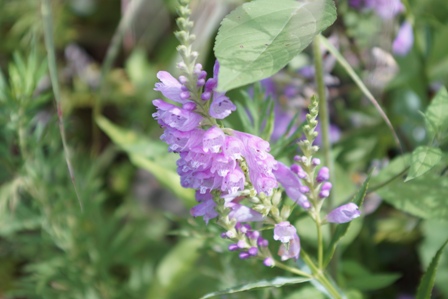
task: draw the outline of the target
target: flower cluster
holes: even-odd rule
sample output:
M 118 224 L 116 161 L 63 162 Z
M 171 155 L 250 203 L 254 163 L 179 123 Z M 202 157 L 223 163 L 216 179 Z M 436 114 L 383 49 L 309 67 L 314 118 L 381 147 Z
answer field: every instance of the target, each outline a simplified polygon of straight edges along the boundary
M 169 145 L 169 151 L 179 153 L 180 158 L 177 162 L 177 171 L 180 176 L 182 187 L 196 189 L 199 205 L 192 209 L 193 216 L 203 216 L 206 222 L 218 215 L 214 210 L 215 205 L 211 191 L 217 190 L 220 196 L 233 198 L 249 184 L 259 193 L 270 195 L 277 184 L 273 171 L 277 166 L 276 160 L 268 153 L 270 149 L 269 143 L 256 136 L 249 134 L 229 129 L 220 129 L 215 120 L 224 118 L 237 108 L 224 93 L 216 91 L 219 63 L 215 62 L 214 76 L 206 81 L 206 73 L 200 65 L 196 65 L 194 73 L 197 81 L 196 86 L 204 87 L 199 100 L 194 98 L 186 86 L 187 80 L 184 76 L 177 80 L 167 72 L 159 71 L 158 76 L 161 82 L 156 83 L 155 90 L 159 91 L 168 99 L 183 105 L 181 107 L 159 99 L 152 101 L 158 111 L 152 115 L 164 130 L 161 139 Z M 242 167 L 247 166 L 247 171 L 243 171 Z M 228 205 L 235 203 L 229 200 Z

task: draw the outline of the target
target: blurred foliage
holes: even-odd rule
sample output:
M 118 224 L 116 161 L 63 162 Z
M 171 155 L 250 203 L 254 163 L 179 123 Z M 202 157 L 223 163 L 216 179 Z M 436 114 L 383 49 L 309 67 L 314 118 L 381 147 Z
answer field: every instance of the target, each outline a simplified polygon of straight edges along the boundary
M 257 261 L 240 261 L 236 255 L 227 253 L 227 243 L 219 237 L 220 229 L 189 217 L 188 210 L 194 202 L 191 190 L 181 190 L 175 170 L 175 155 L 167 152 L 159 138 L 161 131 L 151 117 L 153 110 L 151 100 L 160 96 L 153 88 L 158 70 L 174 71 L 177 60 L 175 31 L 176 0 L 144 0 L 119 43 L 119 54 L 111 59 L 111 70 L 102 74 L 107 53 L 129 0 L 52 0 L 53 23 L 67 138 L 74 167 L 74 182 L 79 190 L 83 211 L 78 204 L 63 152 L 46 60 L 39 0 L 0 0 L 0 195 L 0 298 L 105 298 L 192 299 L 214 291 L 271 279 L 283 273 L 265 267 Z M 410 0 L 406 18 L 414 19 L 415 45 L 408 56 L 396 57 L 388 53 L 399 21 L 383 22 L 370 12 L 353 10 L 342 0 L 338 5 L 338 19 L 329 32 L 337 35 L 339 50 L 372 91 L 392 121 L 402 142 L 403 151 L 398 148 L 378 113 L 365 99 L 342 67 L 336 65 L 330 72 L 339 81 L 328 85 L 332 123 L 340 128 L 343 136 L 332 145 L 335 164 L 334 195 L 337 204 L 351 200 L 357 188 L 364 182 L 369 169 L 374 169 L 364 208 L 364 219 L 354 222 L 340 242 L 343 248 L 337 253 L 343 257 L 337 279 L 351 298 L 394 298 L 415 293 L 419 280 L 446 238 L 447 179 L 446 97 L 435 96 L 440 87 L 448 85 L 448 2 L 440 0 Z M 268 140 L 272 132 L 272 103 L 263 96 L 262 86 L 257 85 L 249 91 L 245 86 L 230 93 L 240 110 L 227 119 L 234 128 L 263 135 Z M 192 4 L 194 18 L 201 24 L 195 28 L 201 60 L 206 70 L 211 71 L 214 59 L 211 51 L 218 26 L 224 15 L 243 1 L 214 1 L 194 0 Z M 297 151 L 292 141 L 300 134 L 300 109 L 305 109 L 314 83 L 297 75 L 298 66 L 293 62 L 288 67 L 289 80 L 279 73 L 279 80 L 300 85 L 289 128 L 297 128 L 295 134 L 283 136 L 272 145 L 272 153 L 289 162 Z M 231 295 L 225 298 L 321 298 L 308 283 L 300 287 L 269 288 Z M 316 239 L 314 226 L 295 208 L 293 215 L 305 248 L 313 248 Z M 434 298 L 448 298 L 448 253 L 441 253 Z M 412 157 L 426 164 L 414 166 L 412 181 L 404 182 Z M 306 51 L 302 56 L 304 61 L 312 61 Z M 324 238 L 329 242 L 331 232 L 325 231 Z M 94 107 L 100 107 L 100 113 L 95 116 Z

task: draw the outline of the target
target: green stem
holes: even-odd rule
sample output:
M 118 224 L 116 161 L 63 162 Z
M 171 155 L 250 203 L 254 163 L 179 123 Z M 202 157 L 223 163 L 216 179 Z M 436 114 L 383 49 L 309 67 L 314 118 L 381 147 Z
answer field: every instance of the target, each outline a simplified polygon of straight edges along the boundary
M 299 269 L 288 266 L 278 261 L 275 261 L 274 263 L 275 267 L 277 267 L 295 274 L 309 278 L 314 278 L 313 275 L 310 274 L 300 270 Z
M 322 270 L 323 268 L 323 248 L 324 246 L 322 234 L 322 228 L 321 221 L 319 213 L 317 213 L 317 216 L 315 220 L 317 232 L 318 258 L 318 268 Z
M 61 98 L 59 86 L 57 68 L 53 37 L 53 27 L 51 11 L 51 5 L 50 0 L 42 0 L 41 6 L 41 10 L 44 28 L 44 32 L 45 44 L 47 53 L 51 84 L 57 109 L 58 125 L 61 137 L 66 163 L 76 196 L 80 206 L 81 211 L 83 211 L 83 205 L 78 192 L 76 185 L 74 173 L 70 157 L 69 149 L 66 140 Z
M 329 132 L 329 119 L 328 104 L 326 96 L 326 89 L 324 83 L 324 76 L 322 60 L 322 56 L 320 50 L 320 35 L 317 35 L 313 42 L 314 68 L 315 66 L 315 78 L 317 86 L 317 91 L 319 99 L 319 118 L 322 138 L 322 145 L 324 156 L 324 163 L 330 170 L 330 177 L 334 179 L 333 170 L 334 169 L 331 154 L 331 148 Z M 333 205 L 332 202 L 334 191 L 330 193 L 330 196 L 326 199 L 327 203 L 327 206 L 331 209 Z
M 317 35 L 313 42 L 313 49 L 315 73 L 315 78 L 317 86 L 317 90 L 319 99 L 319 116 L 322 139 L 321 137 L 324 156 L 324 164 L 330 169 L 330 178 L 334 180 L 335 179 L 333 162 L 331 154 L 331 147 L 329 131 L 330 124 L 329 119 L 328 102 L 326 96 L 326 91 L 324 83 L 324 76 L 322 58 L 320 47 L 320 40 L 321 36 Z M 338 261 L 337 260 L 338 255 L 336 254 L 330 266 L 333 276 L 336 278 Z M 328 210 L 333 209 L 334 188 L 326 200 L 326 205 Z M 335 224 L 330 224 L 330 230 L 333 234 L 335 230 Z M 319 244 L 319 247 L 322 251 L 323 244 Z M 321 268 L 321 261 L 319 258 L 319 265 Z M 318 231 L 319 233 L 320 228 L 319 226 Z M 322 240 L 318 241 L 322 243 Z
M 343 297 L 333 284 L 326 276 L 322 269 L 319 269 L 308 255 L 303 249 L 301 252 L 301 256 L 303 260 L 311 270 L 313 274 L 313 278 L 319 282 L 328 292 L 333 299 L 342 299 Z

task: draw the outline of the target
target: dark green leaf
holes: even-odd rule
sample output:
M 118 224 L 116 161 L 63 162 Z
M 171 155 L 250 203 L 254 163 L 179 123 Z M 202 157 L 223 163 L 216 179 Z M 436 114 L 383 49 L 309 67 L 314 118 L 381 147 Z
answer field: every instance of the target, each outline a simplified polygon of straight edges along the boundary
M 236 9 L 223 20 L 217 36 L 214 49 L 217 58 L 221 65 L 219 73 L 219 90 L 225 91 L 267 78 L 280 70 L 294 57 L 309 45 L 314 37 L 334 22 L 336 18 L 336 10 L 333 1 L 329 0 L 302 1 L 286 0 L 275 1 L 269 0 L 259 0 L 246 3 Z
M 416 299 L 430 299 L 433 286 L 435 281 L 438 264 L 442 253 L 445 247 L 448 243 L 448 240 L 446 240 L 437 252 L 423 277 L 421 281 L 417 292 Z
M 411 180 L 422 175 L 438 164 L 442 158 L 442 152 L 439 148 L 435 148 L 426 146 L 420 146 L 413 151 L 411 158 L 411 164 L 409 172 L 405 181 L 406 182 Z
M 306 278 L 297 278 L 281 277 L 277 277 L 271 280 L 263 280 L 234 287 L 222 291 L 212 292 L 200 298 L 202 299 L 211 298 L 216 296 L 241 292 L 259 288 L 274 287 L 281 287 L 285 285 L 297 284 L 307 282 L 312 279 Z

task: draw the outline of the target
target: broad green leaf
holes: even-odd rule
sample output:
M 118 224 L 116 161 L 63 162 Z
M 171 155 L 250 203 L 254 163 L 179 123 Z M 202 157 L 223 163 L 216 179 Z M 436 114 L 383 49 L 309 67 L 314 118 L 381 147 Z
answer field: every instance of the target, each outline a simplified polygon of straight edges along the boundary
M 404 182 L 400 179 L 395 180 L 381 188 L 377 192 L 385 201 L 391 204 L 398 209 L 419 217 L 426 219 L 433 219 L 448 220 L 448 177 L 441 176 L 435 171 L 431 170 L 423 176 L 416 178 L 409 182 Z
M 442 158 L 442 152 L 439 148 L 435 148 L 426 146 L 420 146 L 413 151 L 411 158 L 411 164 L 409 172 L 405 181 L 406 182 L 411 180 L 422 175 L 438 164 Z
M 332 0 L 302 0 L 298 1 L 292 0 L 257 0 L 242 5 L 229 14 L 222 22 L 215 43 L 215 54 L 220 63 L 218 90 L 225 91 L 264 79 L 276 73 L 311 43 L 312 39 L 323 30 L 332 24 L 336 18 L 336 9 Z
M 448 243 L 448 240 L 446 240 L 437 252 L 433 259 L 432 260 L 420 283 L 419 287 L 417 291 L 416 299 L 430 299 L 432 291 L 435 281 L 438 264 L 443 251 L 445 247 Z
M 307 282 L 312 279 L 306 278 L 299 278 L 281 277 L 277 277 L 271 280 L 263 280 L 238 286 L 224 290 L 211 293 L 204 295 L 201 299 L 211 298 L 220 295 L 230 294 L 247 291 L 254 289 L 260 288 L 273 287 L 281 287 L 285 285 L 297 284 Z
M 432 100 L 425 113 L 425 119 L 427 123 L 427 128 L 429 132 L 432 136 L 437 136 L 441 132 L 446 132 L 448 129 L 448 93 L 445 87 L 442 87 L 436 95 Z
M 312 286 L 307 286 L 303 288 L 288 295 L 285 299 L 326 299 L 327 297 L 322 293 L 318 290 Z
M 166 254 L 158 266 L 156 272 L 156 281 L 152 283 L 147 296 L 148 299 L 159 298 L 157 299 L 169 298 L 170 293 L 177 289 L 179 283 L 187 278 L 192 273 L 196 262 L 200 256 L 200 248 L 203 244 L 204 240 L 195 238 L 189 238 L 181 241 L 170 251 Z
M 351 222 L 346 223 L 338 224 L 327 249 L 325 253 L 324 262 L 325 265 L 328 265 L 336 249 L 337 244 L 342 237 L 346 234 L 349 228 Z M 361 207 L 368 188 L 369 183 L 371 175 L 371 172 L 362 185 L 353 199 L 352 202 L 356 204 Z
M 158 181 L 176 195 L 178 198 L 183 199 L 185 204 L 190 207 L 195 203 L 193 190 L 183 188 L 180 184 L 180 179 L 176 171 L 176 165 L 174 157 L 169 154 L 166 146 L 158 141 L 153 141 L 132 131 L 123 129 L 115 125 L 105 118 L 100 116 L 96 120 L 99 127 L 111 138 L 114 143 L 127 152 L 132 162 L 137 166 L 147 170 L 153 174 Z

